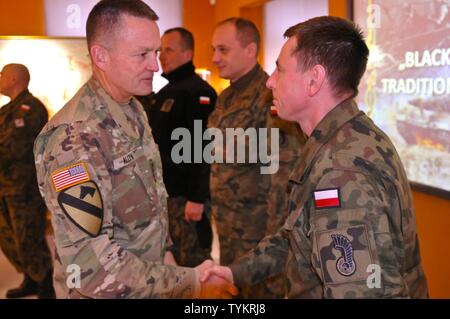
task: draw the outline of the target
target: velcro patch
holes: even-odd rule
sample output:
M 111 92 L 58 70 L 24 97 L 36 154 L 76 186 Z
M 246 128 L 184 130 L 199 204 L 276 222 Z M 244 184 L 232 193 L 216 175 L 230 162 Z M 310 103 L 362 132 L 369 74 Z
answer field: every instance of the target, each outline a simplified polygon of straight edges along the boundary
M 318 209 L 333 208 L 337 208 L 341 207 L 340 195 L 340 191 L 339 188 L 334 188 L 332 189 L 328 189 L 318 190 L 314 191 L 314 200 L 315 208 Z
M 51 178 L 56 192 L 58 192 L 67 188 L 90 180 L 90 176 L 83 161 L 75 164 L 56 171 L 51 174 Z
M 103 204 L 100 192 L 95 182 L 91 181 L 73 186 L 61 192 L 58 196 L 58 203 L 67 217 L 79 228 L 91 236 L 96 237 L 100 232 L 103 219 Z

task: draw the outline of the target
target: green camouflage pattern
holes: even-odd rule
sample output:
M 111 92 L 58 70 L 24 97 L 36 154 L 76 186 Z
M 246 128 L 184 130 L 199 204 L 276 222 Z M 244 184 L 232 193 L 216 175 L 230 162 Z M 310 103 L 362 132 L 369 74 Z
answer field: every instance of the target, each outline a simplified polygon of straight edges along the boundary
M 278 116 L 269 114 L 273 99 L 271 91 L 265 87 L 268 76 L 259 65 L 250 73 L 254 72 L 247 86 L 240 88 L 230 87 L 223 91 L 218 98 L 215 110 L 211 115 L 209 121 L 209 127 L 219 128 L 225 137 L 226 128 L 279 128 L 280 147 L 279 158 L 280 167 L 278 173 L 262 175 L 260 169 L 265 164 L 257 163 L 211 163 L 211 175 L 210 184 L 213 215 L 216 223 L 220 246 L 220 261 L 222 265 L 228 265 L 257 245 L 263 237 L 276 231 L 282 224 L 286 216 L 287 195 L 286 190 L 289 174 L 300 153 L 303 142 L 298 134 L 292 134 L 298 131 L 295 124 L 281 120 Z M 283 298 L 285 294 L 283 277 L 279 276 L 264 283 L 250 287 L 241 287 L 241 296 L 245 298 Z M 248 139 L 245 147 L 247 155 L 249 151 Z M 226 154 L 227 145 L 221 150 Z M 267 145 L 270 150 L 270 137 Z
M 59 279 L 58 286 L 55 290 L 64 292 L 62 297 L 77 298 L 189 298 L 198 294 L 197 275 L 194 269 L 163 265 L 163 258 L 167 248 L 171 243 L 168 233 L 167 194 L 163 183 L 159 151 L 152 136 L 142 105 L 134 97 L 128 105 L 120 105 L 111 98 L 93 77 L 78 92 L 46 126 L 36 140 L 34 151 L 40 191 L 51 213 L 57 251 L 58 271 L 65 271 L 72 263 L 81 267 L 81 285 L 77 287 L 66 285 L 69 273 L 55 274 L 55 279 Z M 97 185 L 103 204 L 103 216 L 100 234 L 94 237 L 78 228 L 65 214 L 58 203 L 58 194 L 52 183 L 52 176 L 54 172 L 80 162 L 84 163 L 92 181 Z
M 426 280 L 421 262 L 411 190 L 400 159 L 390 140 L 356 105 L 352 100 L 346 100 L 329 112 L 312 133 L 305 146 L 301 160 L 291 176 L 292 188 L 290 195 L 287 220 L 278 233 L 267 237 L 252 251 L 231 266 L 237 286 L 256 282 L 281 272 L 286 273 L 289 298 L 428 298 L 428 293 Z M 315 208 L 314 191 L 339 188 L 340 207 L 326 208 Z M 379 288 L 367 283 L 373 278 L 367 265 L 378 265 L 381 271 Z M 339 240 L 348 248 L 344 252 L 335 242 Z
M 33 154 L 33 144 L 36 137 L 49 118 L 44 105 L 26 89 L 15 98 L 0 109 L 0 246 L 4 254 L 18 272 L 26 274 L 36 281 L 42 281 L 47 273 L 53 269 L 49 251 L 45 239 L 46 213 L 45 204 L 38 192 Z
M 202 247 L 198 233 L 197 222 L 193 221 L 185 222 L 184 214 L 187 198 L 183 196 L 177 196 L 179 197 L 168 198 L 169 233 L 173 243 L 170 249 L 178 265 L 190 267 L 194 267 L 200 264 L 204 261 L 211 258 L 211 244 L 206 249 Z M 204 205 L 204 211 L 201 218 L 206 218 L 205 216 L 210 215 L 210 206 L 209 201 L 206 201 Z

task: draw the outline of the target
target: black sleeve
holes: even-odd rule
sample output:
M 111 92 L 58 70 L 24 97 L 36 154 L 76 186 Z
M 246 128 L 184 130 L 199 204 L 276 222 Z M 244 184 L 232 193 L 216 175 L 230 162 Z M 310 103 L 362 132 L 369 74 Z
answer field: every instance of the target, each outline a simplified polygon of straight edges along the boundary
M 194 132 L 194 120 L 201 120 L 202 128 L 202 136 L 208 125 L 208 118 L 214 108 L 217 97 L 215 91 L 211 88 L 207 88 L 196 92 L 189 96 L 190 103 L 187 109 L 188 128 L 191 133 Z M 188 200 L 193 202 L 202 203 L 209 197 L 209 183 L 210 165 L 204 162 L 203 157 L 203 148 L 208 143 L 202 140 L 201 155 L 202 162 L 189 164 L 188 171 L 188 187 L 187 196 Z M 195 148 L 195 143 L 192 143 L 192 154 L 194 158 L 194 152 L 198 152 L 201 150 Z

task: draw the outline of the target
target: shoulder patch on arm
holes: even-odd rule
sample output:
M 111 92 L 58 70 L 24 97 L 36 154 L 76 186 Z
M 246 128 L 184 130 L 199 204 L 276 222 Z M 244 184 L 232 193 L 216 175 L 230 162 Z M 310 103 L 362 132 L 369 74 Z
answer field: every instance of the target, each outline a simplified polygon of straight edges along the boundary
M 319 232 L 316 235 L 317 252 L 319 253 L 320 263 L 322 269 L 323 279 L 326 284 L 360 281 L 366 280 L 368 275 L 366 271 L 368 266 L 373 263 L 373 255 L 370 243 L 368 231 L 365 225 L 359 225 L 346 228 Z
M 56 171 L 52 172 L 51 177 L 56 193 L 57 192 L 78 184 L 85 182 L 90 180 L 90 177 L 84 162 L 79 162 L 67 167 L 65 167 Z
M 77 227 L 91 236 L 95 237 L 100 233 L 103 217 L 103 204 L 100 192 L 96 183 L 92 181 L 89 181 L 84 183 L 73 186 L 61 192 L 58 196 L 58 202 L 64 213 Z

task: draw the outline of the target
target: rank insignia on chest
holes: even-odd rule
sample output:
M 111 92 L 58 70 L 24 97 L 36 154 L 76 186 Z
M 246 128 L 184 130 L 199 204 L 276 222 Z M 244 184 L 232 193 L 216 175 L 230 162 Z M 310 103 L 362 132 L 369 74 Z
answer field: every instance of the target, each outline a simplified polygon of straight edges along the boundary
M 170 112 L 172 108 L 175 101 L 174 99 L 166 99 L 163 103 L 160 110 L 162 112 Z
M 206 96 L 200 96 L 199 99 L 199 103 L 205 105 L 209 105 L 210 103 L 210 97 Z
M 61 192 L 58 196 L 58 202 L 64 213 L 79 229 L 94 237 L 98 235 L 101 229 L 103 217 L 103 204 L 100 192 L 96 183 L 91 181 L 73 186 Z
M 341 207 L 340 195 L 340 191 L 339 188 L 335 188 L 331 189 L 327 189 L 319 190 L 314 191 L 314 201 L 315 207 L 316 209 L 337 208 Z
M 80 162 L 75 164 L 56 171 L 51 174 L 51 178 L 56 192 L 58 192 L 67 188 L 90 180 L 89 174 L 83 162 Z

